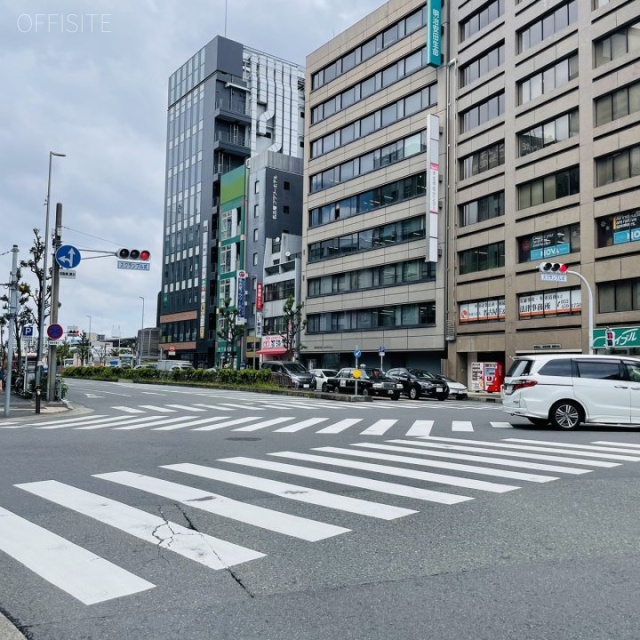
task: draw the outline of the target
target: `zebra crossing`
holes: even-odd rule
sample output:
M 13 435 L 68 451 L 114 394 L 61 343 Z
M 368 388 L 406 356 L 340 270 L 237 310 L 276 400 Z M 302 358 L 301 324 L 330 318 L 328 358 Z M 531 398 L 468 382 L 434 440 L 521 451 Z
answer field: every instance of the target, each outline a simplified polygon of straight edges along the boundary
M 455 506 L 477 499 L 511 493 L 527 486 L 544 488 L 548 483 L 640 461 L 640 445 L 599 441 L 587 445 L 516 438 L 488 441 L 439 437 L 424 437 L 412 440 L 360 441 L 345 447 L 319 446 L 306 452 L 276 451 L 255 457 L 241 456 L 219 458 L 206 465 L 187 462 L 162 465 L 149 475 L 123 469 L 87 476 L 92 490 L 53 479 L 18 483 L 12 488 L 30 495 L 30 500 L 51 504 L 72 520 L 75 543 L 49 530 L 42 523 L 0 506 L 0 554 L 13 558 L 20 575 L 20 565 L 87 606 L 148 591 L 167 578 L 155 571 L 146 576 L 142 565 L 133 571 L 80 545 L 82 539 L 95 540 L 95 524 L 103 525 L 132 538 L 131 545 L 153 545 L 164 552 L 166 572 L 172 571 L 171 558 L 180 557 L 213 572 L 283 554 L 280 536 L 306 544 L 357 534 L 362 517 L 383 523 L 411 517 L 433 505 Z M 189 510 L 205 512 L 210 519 L 202 520 L 198 530 L 186 527 L 163 516 L 125 503 L 115 486 L 133 490 L 132 502 L 138 492 L 182 505 L 187 522 Z M 220 521 L 242 524 L 238 531 L 243 543 L 212 535 L 210 531 L 221 532 Z M 340 486 L 370 492 L 356 497 L 340 494 Z M 229 497 L 224 491 L 241 487 L 244 501 Z M 254 504 L 263 493 L 272 497 L 269 508 Z M 49 523 L 51 509 L 29 509 Z M 106 545 L 99 550 L 109 557 L 115 547 Z M 402 497 L 402 505 L 394 504 L 394 497 Z M 294 501 L 296 514 L 289 512 Z
M 301 419 L 295 416 L 267 416 L 252 412 L 249 416 L 236 417 L 231 413 L 225 412 L 220 415 L 198 415 L 193 410 L 189 415 L 153 414 L 128 412 L 123 415 L 110 416 L 103 414 L 95 414 L 79 417 L 58 417 L 47 420 L 0 425 L 0 430 L 30 429 L 46 431 L 56 430 L 91 431 L 103 430 L 122 431 L 134 431 L 143 430 L 165 432 L 183 430 L 200 433 L 227 429 L 234 432 L 270 432 L 283 434 L 306 433 L 312 432 L 327 435 L 347 432 L 367 436 L 386 436 L 394 434 L 410 437 L 421 437 L 430 436 L 436 426 L 438 431 L 474 433 L 475 427 L 471 421 L 455 421 L 415 419 L 411 420 L 380 418 L 370 419 L 365 417 L 341 418 L 319 416 Z M 496 429 L 511 429 L 512 423 L 500 421 L 482 422 Z

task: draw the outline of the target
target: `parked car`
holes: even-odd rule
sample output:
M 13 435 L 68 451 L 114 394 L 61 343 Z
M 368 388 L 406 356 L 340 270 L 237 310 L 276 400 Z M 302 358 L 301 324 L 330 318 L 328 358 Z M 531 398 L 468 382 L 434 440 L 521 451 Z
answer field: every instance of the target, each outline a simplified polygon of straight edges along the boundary
M 262 363 L 261 368 L 271 370 L 279 384 L 290 386 L 296 389 L 310 389 L 314 387 L 314 377 L 303 365 L 297 362 L 289 361 L 270 361 Z
M 311 369 L 310 372 L 314 377 L 315 389 L 323 392 L 327 391 L 327 379 L 331 377 L 335 377 L 338 371 L 334 369 Z
M 394 400 L 399 400 L 401 394 L 403 389 L 402 384 L 385 375 L 383 371 L 377 368 L 367 372 L 372 383 L 372 395 L 386 397 L 390 397 Z
M 393 368 L 386 372 L 387 376 L 402 384 L 404 393 L 411 399 L 418 399 L 421 397 L 428 397 L 437 399 L 441 401 L 446 400 L 449 395 L 449 389 L 447 383 L 441 380 L 434 380 L 430 373 L 422 369 Z
M 157 363 L 157 369 L 160 371 L 171 371 L 175 369 L 187 369 L 191 370 L 194 369 L 193 365 L 190 361 L 176 360 L 162 360 Z
M 442 381 L 447 384 L 449 391 L 449 399 L 455 398 L 456 399 L 466 399 L 468 396 L 468 388 L 463 384 L 458 382 L 453 379 L 443 375 L 429 372 L 426 372 L 430 378 L 437 382 Z
M 521 356 L 515 359 L 506 376 L 503 389 L 503 409 L 512 415 L 525 417 L 535 426 L 544 426 L 550 423 L 557 428 L 574 429 L 581 424 L 640 425 L 640 359 L 627 356 L 550 354 Z
M 373 395 L 378 396 L 389 397 L 394 400 L 398 400 L 402 390 L 402 385 L 384 375 L 380 370 L 375 370 L 370 374 L 367 370 L 362 368 L 357 369 L 350 367 L 339 369 L 336 376 L 329 378 L 326 383 L 328 391 L 335 391 L 339 393 L 345 393 L 356 394 L 356 380 L 357 382 L 357 393 L 364 396 Z M 358 379 L 353 375 L 356 370 L 360 373 Z

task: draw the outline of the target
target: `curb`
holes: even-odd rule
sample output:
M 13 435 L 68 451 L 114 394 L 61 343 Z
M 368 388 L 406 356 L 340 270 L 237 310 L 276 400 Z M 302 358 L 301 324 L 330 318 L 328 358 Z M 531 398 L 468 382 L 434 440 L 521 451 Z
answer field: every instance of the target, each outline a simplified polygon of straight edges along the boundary
M 11 621 L 7 618 L 0 612 L 0 640 L 25 640 L 25 637 Z

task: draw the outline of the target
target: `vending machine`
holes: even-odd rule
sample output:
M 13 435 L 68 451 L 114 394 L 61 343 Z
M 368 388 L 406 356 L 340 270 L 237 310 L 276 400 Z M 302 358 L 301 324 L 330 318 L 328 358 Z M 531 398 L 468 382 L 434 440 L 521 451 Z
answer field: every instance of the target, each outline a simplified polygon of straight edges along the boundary
M 480 391 L 492 393 L 500 393 L 504 379 L 504 368 L 502 362 L 473 362 L 471 365 L 471 391 Z

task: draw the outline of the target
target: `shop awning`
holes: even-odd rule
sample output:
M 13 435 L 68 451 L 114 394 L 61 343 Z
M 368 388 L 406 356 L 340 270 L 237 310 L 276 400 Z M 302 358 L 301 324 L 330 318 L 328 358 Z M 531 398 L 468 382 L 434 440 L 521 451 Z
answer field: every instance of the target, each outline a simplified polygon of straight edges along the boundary
M 281 348 L 271 348 L 261 349 L 256 351 L 257 354 L 266 355 L 284 355 L 289 351 L 285 348 L 279 347 Z

